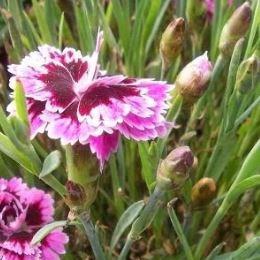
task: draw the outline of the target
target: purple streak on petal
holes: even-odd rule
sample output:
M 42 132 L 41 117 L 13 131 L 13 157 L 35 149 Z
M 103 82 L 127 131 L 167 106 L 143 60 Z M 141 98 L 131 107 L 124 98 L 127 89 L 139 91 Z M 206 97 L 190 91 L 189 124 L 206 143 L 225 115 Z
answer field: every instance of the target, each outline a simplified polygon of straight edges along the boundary
M 40 248 L 42 252 L 43 259 L 47 260 L 50 259 L 59 259 L 58 255 L 63 254 L 65 254 L 65 244 L 67 244 L 69 240 L 68 236 L 59 229 L 55 230 L 50 233 L 42 240 Z
M 0 247 L 4 248 L 16 253 L 21 254 L 29 255 L 31 254 L 35 254 L 36 249 L 30 246 L 30 242 L 34 234 L 23 231 L 22 231 L 18 233 L 15 233 L 8 238 L 8 240 L 3 243 L 0 244 Z
M 62 52 L 59 50 L 53 47 L 47 45 L 39 46 L 39 50 L 43 57 L 48 61 L 48 60 L 52 60 L 56 62 L 59 62 L 64 65 L 70 73 L 72 77 L 76 82 L 80 80 L 80 79 L 87 70 L 88 68 L 88 63 L 86 58 L 82 56 L 81 52 L 79 51 L 74 50 L 76 49 L 66 47 Z
M 0 259 L 11 260 L 15 259 L 22 260 L 31 260 L 40 259 L 47 260 L 54 259 L 45 257 L 47 251 L 53 252 L 53 256 L 58 260 L 59 254 L 64 254 L 65 252 L 64 244 L 68 243 L 68 237 L 60 230 L 56 230 L 47 235 L 43 240 L 42 244 L 32 245 L 30 243 L 35 233 L 44 225 L 53 220 L 53 215 L 54 211 L 52 198 L 44 192 L 35 188 L 30 189 L 18 178 L 13 178 L 8 181 L 0 178 Z
M 27 215 L 25 221 L 28 226 L 34 226 L 43 225 L 51 221 L 52 221 L 54 212 L 53 205 L 54 202 L 50 195 L 45 193 L 41 190 L 34 188 L 32 188 L 27 194 L 23 194 L 27 197 L 27 206 L 28 204 Z
M 77 51 L 72 48 L 65 48 L 62 53 L 62 55 L 60 58 L 61 63 L 66 67 L 71 74 L 74 81 L 78 82 L 84 74 L 85 73 L 87 72 L 88 68 L 88 63 L 86 59 L 87 58 L 83 58 L 80 52 L 81 51 Z
M 38 75 L 38 80 L 44 83 L 45 87 L 45 90 L 51 93 L 51 95 L 47 101 L 46 106 L 47 110 L 54 111 L 58 110 L 61 112 L 69 106 L 76 98 L 75 91 L 74 93 L 73 88 L 74 82 L 70 73 L 65 67 L 60 64 L 54 63 L 50 63 L 43 66 L 47 69 L 46 73 Z
M 92 137 L 92 135 L 89 139 L 89 143 L 90 147 L 92 153 L 96 153 L 96 155 L 100 162 L 100 169 L 102 172 L 105 161 L 107 161 L 110 155 L 117 150 L 120 136 L 118 131 L 116 131 L 112 134 L 109 134 L 105 133 L 100 136 L 96 137 Z
M 139 90 L 134 87 L 130 86 L 118 85 L 110 85 L 112 86 L 95 83 L 97 84 L 92 85 L 86 92 L 81 99 L 79 104 L 78 111 L 79 116 L 84 118 L 84 116 L 88 115 L 92 109 L 102 104 L 107 105 L 111 104 L 111 99 L 115 99 L 119 101 L 124 101 L 125 97 L 132 96 L 138 96 L 139 94 Z
M 41 116 L 43 112 L 45 109 L 45 104 L 47 103 L 40 101 L 38 101 L 28 98 L 27 101 L 28 115 L 30 123 L 30 136 L 32 140 L 38 133 L 43 133 L 45 129 L 47 122 L 43 121 L 41 118 Z
M 61 139 L 61 143 L 64 145 L 69 144 L 73 145 L 74 144 L 78 141 L 81 131 L 83 127 L 80 123 L 77 118 L 77 111 L 78 103 L 74 102 L 65 110 L 60 114 L 54 113 L 50 113 L 46 112 L 43 116 L 44 118 L 48 123 L 47 129 L 48 135 L 50 138 L 57 139 Z M 87 135 L 87 132 L 85 132 L 85 135 Z

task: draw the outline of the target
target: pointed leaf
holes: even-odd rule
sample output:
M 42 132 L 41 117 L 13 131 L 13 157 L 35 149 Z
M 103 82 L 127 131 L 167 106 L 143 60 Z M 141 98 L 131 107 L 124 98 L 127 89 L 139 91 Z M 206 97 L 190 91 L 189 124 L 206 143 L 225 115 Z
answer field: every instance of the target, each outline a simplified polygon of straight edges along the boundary
M 52 152 L 45 158 L 43 165 L 41 173 L 39 175 L 40 178 L 42 178 L 46 176 L 52 172 L 59 167 L 59 166 L 61 162 L 61 153 L 57 150 L 56 150 Z
M 40 242 L 41 242 L 41 240 L 45 238 L 49 233 L 58 228 L 63 227 L 67 225 L 67 221 L 63 220 L 65 221 L 57 221 L 50 223 L 46 225 L 36 232 L 36 233 L 33 237 L 31 241 L 31 245 L 34 245 Z
M 259 257 L 260 249 L 259 251 L 260 245 L 260 237 L 255 237 L 246 243 L 241 246 L 240 248 L 235 251 L 229 253 L 223 254 L 219 256 L 214 257 L 213 260 L 234 260 L 255 259 L 259 259 Z
M 144 206 L 145 204 L 143 200 L 142 200 L 132 204 L 122 215 L 119 220 L 113 234 L 110 245 L 111 250 L 114 248 L 121 236 L 124 232 L 132 223 L 137 217 Z

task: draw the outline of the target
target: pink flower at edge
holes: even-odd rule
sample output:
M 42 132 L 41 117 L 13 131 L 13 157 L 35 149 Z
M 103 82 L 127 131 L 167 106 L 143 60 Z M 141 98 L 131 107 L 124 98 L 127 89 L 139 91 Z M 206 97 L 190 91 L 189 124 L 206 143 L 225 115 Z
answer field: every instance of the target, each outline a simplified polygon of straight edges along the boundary
M 121 75 L 108 75 L 101 71 L 97 62 L 103 34 L 99 32 L 96 48 L 91 56 L 82 56 L 81 52 L 68 47 L 62 51 L 50 46 L 45 45 L 38 48 L 38 51 L 31 52 L 23 59 L 19 65 L 9 65 L 9 71 L 14 75 L 10 80 L 11 89 L 15 80 L 19 80 L 23 84 L 28 104 L 29 117 L 31 124 L 31 138 L 45 130 L 51 139 L 60 139 L 62 145 L 79 143 L 83 145 L 89 145 L 91 151 L 99 158 L 101 170 L 105 162 L 109 159 L 110 154 L 116 151 L 121 135 L 139 141 L 144 141 L 165 135 L 169 126 L 164 117 L 168 106 L 166 102 L 169 98 L 169 93 L 170 86 L 164 82 L 140 78 L 131 78 Z
M 208 20 L 211 20 L 214 14 L 215 8 L 215 0 L 204 0 L 205 8 L 206 6 L 207 16 Z M 227 3 L 229 7 L 233 4 L 233 0 L 227 0 Z
M 68 236 L 59 229 L 57 229 L 48 234 L 39 244 L 33 245 L 30 244 L 31 240 L 36 232 L 43 226 L 53 220 L 53 215 L 54 211 L 53 204 L 53 200 L 50 195 L 36 188 L 30 188 L 19 178 L 14 178 L 7 180 L 0 178 L 0 252 L 1 260 L 33 260 L 37 259 L 46 260 L 51 260 L 59 259 L 59 255 L 65 253 L 65 245 L 68 241 Z

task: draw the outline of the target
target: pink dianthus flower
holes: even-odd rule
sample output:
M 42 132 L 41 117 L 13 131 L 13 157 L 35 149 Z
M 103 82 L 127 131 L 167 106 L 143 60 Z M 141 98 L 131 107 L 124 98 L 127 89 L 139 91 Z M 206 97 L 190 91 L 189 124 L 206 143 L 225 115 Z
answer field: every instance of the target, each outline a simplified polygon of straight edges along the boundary
M 60 139 L 63 145 L 69 144 L 73 145 L 77 142 L 84 145 L 88 144 L 93 154 L 95 153 L 100 162 L 101 170 L 111 153 L 117 151 L 120 135 L 139 141 L 143 141 L 166 135 L 168 125 L 164 117 L 168 107 L 166 103 L 170 86 L 164 82 L 141 78 L 131 78 L 121 75 L 108 75 L 101 70 L 97 62 L 103 34 L 99 32 L 96 48 L 91 56 L 83 56 L 80 51 L 76 51 L 72 48 L 66 48 L 62 51 L 53 47 L 46 45 L 39 47 L 37 51 L 31 52 L 23 59 L 19 65 L 9 65 L 9 71 L 14 75 L 10 80 L 10 88 L 16 80 L 20 81 L 24 88 L 27 99 L 32 138 L 38 133 L 46 132 L 51 139 Z
M 59 259 L 59 255 L 65 253 L 65 245 L 68 241 L 68 236 L 59 229 L 57 229 L 48 234 L 40 243 L 33 245 L 30 242 L 37 231 L 43 226 L 53 220 L 53 215 L 54 211 L 53 204 L 53 200 L 50 195 L 41 190 L 34 188 L 30 188 L 19 178 L 14 178 L 7 180 L 0 178 L 0 260 L 33 260 L 37 259 L 46 260 L 54 260 Z

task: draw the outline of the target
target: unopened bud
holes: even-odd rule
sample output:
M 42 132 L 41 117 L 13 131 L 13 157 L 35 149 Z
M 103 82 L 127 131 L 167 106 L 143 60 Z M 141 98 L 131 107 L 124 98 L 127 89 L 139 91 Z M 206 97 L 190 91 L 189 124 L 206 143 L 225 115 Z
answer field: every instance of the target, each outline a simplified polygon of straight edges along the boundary
M 183 44 L 185 28 L 185 23 L 184 19 L 180 17 L 173 20 L 167 27 L 162 36 L 160 44 L 160 50 L 163 61 L 166 68 L 177 58 L 181 51 Z
M 236 9 L 235 11 L 227 22 L 223 28 L 220 38 L 219 47 L 220 51 L 224 57 L 230 57 L 232 54 L 235 45 L 238 40 L 245 35 L 249 27 L 251 18 L 251 10 L 250 5 L 248 1 L 246 1 L 246 2 Z
M 207 56 L 207 51 L 204 54 L 198 57 L 184 67 L 178 75 L 175 83 L 177 91 L 181 94 L 186 102 L 193 104 L 197 99 L 203 95 L 207 88 L 207 84 L 211 76 L 212 69 L 212 65 Z
M 84 206 L 86 200 L 86 196 L 84 187 L 82 185 L 75 183 L 71 181 L 67 181 L 66 186 L 66 187 L 68 194 L 67 201 L 69 205 L 74 206 Z
M 215 198 L 217 189 L 216 186 L 214 179 L 205 177 L 205 178 L 200 179 L 193 187 L 191 193 L 191 198 L 193 207 L 200 207 L 208 205 L 211 201 Z
M 236 77 L 236 87 L 240 93 L 244 93 L 250 90 L 251 86 L 257 81 L 260 79 L 260 59 L 254 55 L 249 58 L 241 63 L 238 69 Z
M 161 162 L 158 168 L 157 173 L 157 183 L 165 186 L 178 188 L 181 187 L 189 176 L 189 172 L 192 167 L 194 159 L 194 158 L 193 154 L 191 150 L 188 146 L 182 146 L 175 149 L 163 160 Z
M 204 1 L 205 0 L 188 0 L 186 6 L 186 15 L 188 22 L 189 27 L 192 33 L 196 33 L 202 30 L 206 20 L 206 14 L 205 16 L 206 7 Z

